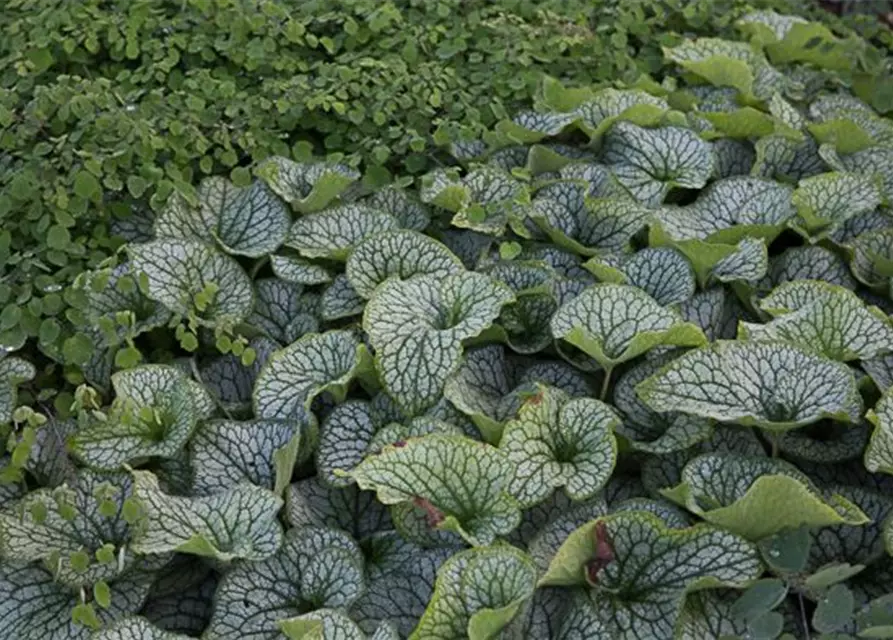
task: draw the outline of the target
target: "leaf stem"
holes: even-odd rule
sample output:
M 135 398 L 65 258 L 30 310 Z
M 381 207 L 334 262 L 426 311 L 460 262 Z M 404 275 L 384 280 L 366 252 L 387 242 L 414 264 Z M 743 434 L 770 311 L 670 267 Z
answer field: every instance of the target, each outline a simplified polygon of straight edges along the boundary
M 771 444 L 771 458 L 778 458 L 779 454 L 778 436 L 774 434 L 769 437 Z
M 608 367 L 604 367 L 604 376 L 599 397 L 601 401 L 605 401 L 607 396 L 611 379 L 612 368 Z

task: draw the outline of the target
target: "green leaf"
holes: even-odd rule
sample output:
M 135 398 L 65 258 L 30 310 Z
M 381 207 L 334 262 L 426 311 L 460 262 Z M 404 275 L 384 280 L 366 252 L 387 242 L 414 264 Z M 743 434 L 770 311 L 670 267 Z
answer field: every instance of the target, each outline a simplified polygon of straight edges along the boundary
M 200 419 L 207 418 L 214 410 L 213 402 L 203 387 L 190 379 L 178 369 L 164 365 L 145 365 L 116 373 L 111 378 L 116 397 L 107 416 L 90 420 L 73 435 L 71 442 L 73 454 L 92 467 L 105 470 L 119 469 L 126 463 L 133 463 L 149 457 L 173 458 L 184 448 Z
M 425 274 L 440 278 L 464 271 L 461 261 L 443 245 L 435 240 L 418 232 L 409 230 L 387 231 L 371 237 L 360 243 L 351 254 L 346 263 L 346 274 L 354 290 L 365 299 L 370 298 L 378 285 L 391 277 L 407 280 L 417 275 Z
M 303 213 L 321 210 L 341 194 L 347 187 L 360 178 L 359 172 L 344 165 L 320 163 L 297 163 L 282 157 L 273 157 L 261 166 L 258 172 L 274 192 L 293 206 L 297 210 Z
M 758 577 L 763 570 L 755 547 L 736 535 L 705 525 L 682 529 L 670 529 L 651 513 L 629 511 L 599 518 L 575 530 L 563 544 L 540 582 L 540 586 L 577 585 L 590 587 L 591 605 L 596 616 L 608 626 L 612 638 L 631 639 L 646 637 L 663 638 L 672 637 L 675 624 L 680 615 L 687 592 L 708 588 L 742 585 Z
M 376 368 L 385 387 L 394 399 L 411 415 L 431 406 L 439 399 L 446 381 L 459 366 L 462 352 L 462 341 L 476 336 L 489 327 L 504 305 L 512 301 L 513 296 L 509 288 L 485 275 L 471 272 L 453 274 L 440 278 L 430 275 L 420 275 L 408 281 L 389 279 L 378 287 L 365 309 L 363 323 L 375 353 Z
M 893 387 L 889 387 L 873 408 L 867 412 L 866 418 L 874 427 L 869 443 L 865 450 L 864 459 L 865 466 L 869 471 L 893 474 Z
M 371 208 L 363 204 L 347 204 L 303 216 L 294 223 L 285 242 L 286 246 L 296 249 L 304 258 L 325 258 L 341 261 L 346 260 L 353 248 L 365 239 L 378 233 L 397 228 L 399 223 L 393 216 L 383 211 Z
M 259 562 L 236 564 L 222 579 L 216 593 L 214 610 L 205 633 L 219 640 L 236 640 L 247 637 L 275 638 L 280 636 L 279 622 L 322 609 L 348 607 L 357 600 L 364 588 L 363 557 L 358 545 L 344 532 L 315 527 L 304 527 L 290 532 L 281 548 L 272 556 Z
M 875 180 L 869 176 L 844 172 L 830 172 L 802 179 L 792 197 L 800 218 L 797 222 L 802 224 L 811 236 L 823 231 L 833 231 L 854 216 L 873 210 L 881 204 L 882 197 Z
M 332 393 L 337 398 L 343 399 L 352 381 L 369 370 L 370 366 L 368 351 L 353 332 L 345 330 L 335 330 L 320 334 L 309 334 L 288 347 L 272 354 L 258 375 L 254 390 L 254 403 L 255 415 L 259 418 L 282 420 L 302 419 L 315 397 L 324 392 Z
M 662 306 L 642 290 L 629 285 L 599 284 L 588 288 L 575 298 L 561 306 L 553 318 L 551 324 L 553 336 L 568 342 L 593 358 L 603 367 L 609 369 L 624 361 L 630 360 L 659 345 L 696 346 L 706 343 L 706 338 L 697 326 L 684 322 L 677 312 Z
M 683 302 L 694 295 L 696 288 L 695 275 L 690 264 L 683 254 L 670 247 L 652 248 L 648 247 L 629 255 L 614 255 L 591 259 L 583 265 L 603 282 L 632 285 L 643 290 L 660 304 L 665 306 Z
M 648 406 L 658 412 L 677 411 L 722 421 L 780 431 L 803 426 L 825 418 L 851 422 L 858 420 L 863 405 L 852 373 L 846 365 L 829 360 L 789 344 L 727 341 L 719 341 L 710 345 L 683 355 L 668 364 L 656 374 L 638 385 L 636 391 Z
M 804 526 L 823 526 L 833 524 L 862 524 L 868 521 L 864 513 L 843 497 L 835 494 L 824 496 L 807 477 L 790 464 L 776 459 L 725 454 L 705 454 L 692 459 L 683 469 L 681 483 L 671 490 L 661 491 L 664 495 L 711 523 L 754 541 L 776 534 L 783 530 Z
M 372 194 L 367 201 L 370 206 L 390 214 L 398 221 L 400 228 L 418 231 L 424 231 L 430 222 L 430 214 L 427 208 L 413 195 L 404 190 L 394 186 L 388 186 Z
M 830 359 L 842 361 L 871 358 L 893 352 L 893 326 L 885 314 L 875 307 L 869 307 L 854 293 L 843 287 L 815 280 L 799 280 L 780 285 L 758 303 L 761 309 L 775 318 L 765 325 L 746 323 L 740 325 L 739 334 L 748 339 L 762 341 L 782 341 L 812 349 Z
M 17 389 L 20 384 L 32 380 L 37 374 L 37 370 L 31 363 L 16 357 L 5 357 L 0 360 L 0 407 L 0 425 L 11 422 L 18 403 L 17 394 Z
M 733 604 L 730 612 L 734 617 L 749 621 L 757 618 L 776 608 L 784 599 L 788 592 L 788 587 L 782 580 L 775 578 L 760 580 L 750 585 Z
M 830 588 L 826 594 L 819 600 L 816 609 L 813 614 L 812 623 L 814 628 L 823 633 L 830 633 L 844 630 L 851 622 L 855 606 L 854 597 L 852 591 L 842 584 L 836 584 Z
M 275 553 L 282 541 L 282 530 L 275 517 L 284 501 L 270 491 L 245 482 L 208 497 L 184 497 L 169 495 L 160 490 L 157 477 L 149 471 L 134 471 L 134 495 L 139 502 L 143 514 L 137 526 L 131 548 L 139 554 L 156 554 L 177 551 L 228 561 L 238 558 L 261 560 Z
M 755 282 L 766 276 L 769 264 L 768 252 L 766 241 L 760 238 L 744 238 L 737 245 L 734 252 L 717 261 L 710 271 L 709 278 L 725 283 L 740 281 Z
M 428 511 L 430 525 L 458 533 L 472 545 L 487 545 L 498 535 L 505 535 L 517 526 L 520 516 L 517 504 L 507 491 L 514 473 L 510 462 L 501 450 L 460 436 L 429 435 L 408 440 L 400 446 L 385 447 L 380 454 L 368 457 L 352 471 L 351 476 L 362 489 L 375 490 L 380 501 L 386 504 L 414 502 Z
M 500 632 L 515 616 L 524 602 L 532 596 L 536 585 L 537 571 L 527 555 L 509 546 L 498 546 L 484 549 L 472 549 L 454 555 L 439 570 L 434 592 L 428 607 L 410 638 L 414 640 L 463 640 L 484 640 L 498 636 Z
M 608 405 L 590 398 L 572 398 L 561 390 L 545 386 L 538 386 L 537 392 L 522 405 L 517 418 L 506 425 L 499 446 L 514 468 L 514 478 L 509 485 L 509 490 L 522 507 L 529 507 L 545 500 L 554 489 L 563 488 L 571 499 L 579 501 L 591 498 L 602 488 L 609 478 L 616 462 L 617 446 L 613 431 L 620 423 L 619 417 Z
M 504 135 L 513 142 L 520 144 L 531 144 L 539 142 L 545 138 L 554 137 L 573 124 L 578 119 L 575 113 L 560 113 L 554 112 L 540 113 L 533 111 L 521 111 L 509 120 L 500 121 L 496 126 L 496 130 Z
M 651 206 L 661 204 L 672 187 L 699 189 L 704 186 L 713 173 L 714 161 L 710 145 L 691 130 L 677 127 L 663 127 L 656 129 L 645 129 L 626 122 L 617 122 L 605 136 L 603 156 L 618 180 L 642 203 Z
M 591 99 L 580 104 L 573 112 L 581 120 L 580 126 L 589 136 L 592 141 L 598 139 L 618 120 L 628 121 L 640 126 L 655 126 L 659 124 L 670 107 L 666 100 L 639 89 L 616 89 L 609 87 L 597 91 Z
M 243 319 L 251 310 L 254 296 L 250 280 L 239 264 L 234 260 L 198 242 L 167 239 L 163 239 L 139 245 L 129 245 L 128 250 L 136 274 L 145 274 L 148 284 L 147 293 L 150 298 L 165 305 L 172 312 L 187 315 L 197 310 L 197 296 L 206 291 L 209 285 L 214 287 L 216 292 L 211 302 L 199 313 L 199 319 L 208 325 L 233 324 Z

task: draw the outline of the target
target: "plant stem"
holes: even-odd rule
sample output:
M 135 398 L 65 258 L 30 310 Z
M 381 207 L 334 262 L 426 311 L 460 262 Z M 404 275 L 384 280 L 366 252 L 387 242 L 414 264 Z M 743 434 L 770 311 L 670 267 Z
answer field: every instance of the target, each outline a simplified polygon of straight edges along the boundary
M 771 458 L 777 458 L 779 454 L 778 436 L 774 434 L 769 436 L 771 444 Z
M 604 378 L 602 384 L 599 398 L 603 401 L 607 400 L 606 399 L 610 383 L 612 371 L 612 368 L 605 367 L 604 372 Z

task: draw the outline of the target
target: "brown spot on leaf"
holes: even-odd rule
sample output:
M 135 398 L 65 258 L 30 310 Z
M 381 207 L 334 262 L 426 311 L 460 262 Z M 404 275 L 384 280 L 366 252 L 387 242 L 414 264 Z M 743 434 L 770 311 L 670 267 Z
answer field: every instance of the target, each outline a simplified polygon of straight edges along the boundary
M 420 496 L 416 496 L 413 500 L 413 504 L 424 511 L 426 515 L 426 520 L 429 527 L 433 528 L 439 525 L 445 518 L 444 513 L 435 506 L 428 500 Z
M 615 558 L 613 546 L 605 523 L 601 521 L 597 522 L 593 531 L 594 543 L 594 555 L 587 563 L 585 568 L 587 581 L 592 585 L 596 585 L 598 581 L 598 574 L 607 566 L 613 562 Z

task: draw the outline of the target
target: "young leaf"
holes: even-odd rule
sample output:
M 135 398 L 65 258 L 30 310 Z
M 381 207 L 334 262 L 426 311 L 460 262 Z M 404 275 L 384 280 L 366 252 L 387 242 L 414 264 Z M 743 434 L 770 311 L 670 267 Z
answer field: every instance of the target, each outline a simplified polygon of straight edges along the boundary
M 788 463 L 775 459 L 724 454 L 705 454 L 692 459 L 683 469 L 681 483 L 671 490 L 662 490 L 664 495 L 711 523 L 754 541 L 776 534 L 783 530 L 804 526 L 821 526 L 833 524 L 862 524 L 868 521 L 864 513 L 843 497 L 835 494 L 823 495 L 804 474 Z
M 563 544 L 540 582 L 540 586 L 578 585 L 590 587 L 593 611 L 610 629 L 611 637 L 628 640 L 644 637 L 670 638 L 688 592 L 700 589 L 742 585 L 758 577 L 762 570 L 756 548 L 738 536 L 709 526 L 701 525 L 685 529 L 669 529 L 651 513 L 629 511 L 597 519 L 574 531 Z
M 696 346 L 706 343 L 706 338 L 697 326 L 683 322 L 677 312 L 662 306 L 640 289 L 629 285 L 599 284 L 588 288 L 577 297 L 561 306 L 553 318 L 551 324 L 553 335 L 574 345 L 596 360 L 603 368 L 610 369 L 620 363 L 634 358 L 659 345 Z
M 256 417 L 279 420 L 302 419 L 314 398 L 324 391 L 343 399 L 352 380 L 367 371 L 370 366 L 368 352 L 352 331 L 334 330 L 321 334 L 310 334 L 272 355 L 258 375 L 254 390 L 254 407 Z
M 708 346 L 685 354 L 671 362 L 654 375 L 637 386 L 636 391 L 647 405 L 659 412 L 676 411 L 722 421 L 780 431 L 803 426 L 825 418 L 851 422 L 856 421 L 861 414 L 862 404 L 852 372 L 846 365 L 831 361 L 795 346 L 776 342 L 768 343 L 719 341 Z
M 503 306 L 512 301 L 513 295 L 508 287 L 482 274 L 468 272 L 454 274 L 440 278 L 430 275 L 420 275 L 409 281 L 390 279 L 378 287 L 365 309 L 363 325 L 376 352 L 376 367 L 381 380 L 392 397 L 412 416 L 434 404 L 439 399 L 445 382 L 460 364 L 463 340 L 477 336 L 492 323 Z
M 508 545 L 482 549 L 471 549 L 454 555 L 439 570 L 434 592 L 428 607 L 411 636 L 410 640 L 459 640 L 463 639 L 478 640 L 495 637 L 514 617 L 524 602 L 532 596 L 536 585 L 537 570 L 527 555 Z
M 517 504 L 508 491 L 514 472 L 510 462 L 501 450 L 460 436 L 431 435 L 407 440 L 402 446 L 386 447 L 380 454 L 368 457 L 350 474 L 361 488 L 375 490 L 380 501 L 386 504 L 416 502 L 428 510 L 430 524 L 459 534 L 473 545 L 487 545 L 498 535 L 505 535 L 517 526 L 520 516 Z
M 499 446 L 515 469 L 514 477 L 508 489 L 522 507 L 530 507 L 546 499 L 553 490 L 562 487 L 571 499 L 579 501 L 593 497 L 607 481 L 614 467 L 618 448 L 612 431 L 621 423 L 619 417 L 608 405 L 590 398 L 573 399 L 561 390 L 539 385 L 535 394 L 522 405 L 517 418 L 506 425 Z
M 132 549 L 139 554 L 156 554 L 177 551 L 228 561 L 238 558 L 257 560 L 267 558 L 280 547 L 283 531 L 275 518 L 284 501 L 268 490 L 244 483 L 210 496 L 192 498 L 168 495 L 160 490 L 157 477 L 149 471 L 134 471 L 134 494 L 144 514 L 138 524 L 133 536 Z

